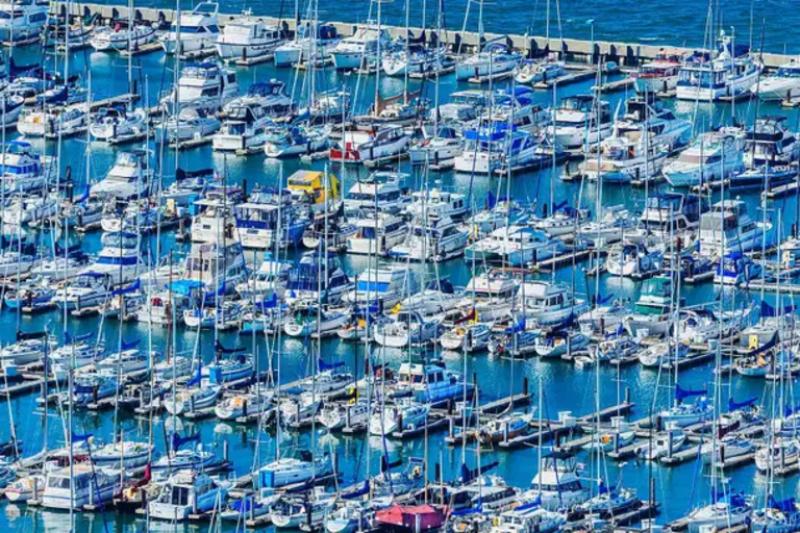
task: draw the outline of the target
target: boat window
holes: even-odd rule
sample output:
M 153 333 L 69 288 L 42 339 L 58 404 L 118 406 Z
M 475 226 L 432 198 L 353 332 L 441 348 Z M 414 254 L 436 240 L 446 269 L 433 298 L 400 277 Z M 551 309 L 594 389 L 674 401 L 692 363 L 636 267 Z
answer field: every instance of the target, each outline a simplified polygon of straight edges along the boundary
M 171 504 L 176 505 L 184 506 L 188 504 L 189 489 L 186 487 L 177 486 L 172 488 L 172 493 Z

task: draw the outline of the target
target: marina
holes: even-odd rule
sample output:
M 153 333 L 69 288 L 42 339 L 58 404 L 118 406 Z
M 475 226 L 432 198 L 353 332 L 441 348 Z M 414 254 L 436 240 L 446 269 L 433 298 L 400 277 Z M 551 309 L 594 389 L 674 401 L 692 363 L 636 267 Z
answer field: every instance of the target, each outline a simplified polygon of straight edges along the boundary
M 800 270 L 800 64 L 767 7 L 709 0 L 705 6 L 672 5 L 628 25 L 648 4 L 596 7 L 598 17 L 579 20 L 587 7 L 549 0 L 533 5 L 425 2 L 310 0 L 254 6 L 202 0 L 172 5 L 133 0 L 126 5 L 30 1 L 0 8 L 0 260 L 0 524 L 13 531 L 374 531 L 515 533 L 597 531 L 800 532 L 800 508 L 795 503 L 800 473 L 798 297 Z

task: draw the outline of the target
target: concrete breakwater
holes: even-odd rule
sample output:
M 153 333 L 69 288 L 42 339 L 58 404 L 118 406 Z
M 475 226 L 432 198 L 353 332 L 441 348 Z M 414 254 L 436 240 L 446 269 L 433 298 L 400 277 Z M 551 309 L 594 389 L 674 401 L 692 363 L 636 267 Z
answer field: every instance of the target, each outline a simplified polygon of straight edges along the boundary
M 567 38 L 563 39 L 514 34 L 484 33 L 484 42 L 502 38 L 511 46 L 533 57 L 549 52 L 558 52 L 562 59 L 568 61 L 594 63 L 600 56 L 624 66 L 632 67 L 653 58 L 661 52 L 690 53 L 698 48 L 642 44 L 629 42 L 590 40 Z M 411 27 L 410 32 L 415 37 L 424 36 L 426 42 L 439 42 L 447 44 L 453 51 L 469 52 L 475 49 L 479 43 L 478 32 L 446 30 L 440 31 Z M 70 16 L 86 18 L 96 16 L 106 19 L 129 19 L 128 6 L 91 3 L 72 3 L 70 10 Z M 173 9 L 135 8 L 134 19 L 149 22 L 169 23 L 176 17 Z M 279 18 L 267 16 L 257 16 L 264 22 L 281 27 L 290 35 L 295 31 L 297 21 L 292 18 Z M 759 56 L 768 69 L 774 69 L 791 60 L 793 56 L 773 53 L 764 53 Z M 352 35 L 358 25 L 351 23 L 324 21 L 333 25 L 342 36 Z M 386 25 L 386 29 L 395 37 L 405 36 L 405 27 Z M 237 14 L 220 14 L 219 19 L 222 26 L 241 15 Z M 67 5 L 63 2 L 53 3 L 59 15 L 63 16 Z

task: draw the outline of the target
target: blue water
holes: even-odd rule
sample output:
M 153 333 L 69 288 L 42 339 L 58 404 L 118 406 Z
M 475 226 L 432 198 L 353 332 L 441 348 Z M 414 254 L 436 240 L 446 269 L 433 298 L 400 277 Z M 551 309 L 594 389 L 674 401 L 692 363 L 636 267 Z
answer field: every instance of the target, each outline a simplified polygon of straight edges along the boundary
M 527 378 L 532 392 L 541 378 L 544 391 L 543 416 L 554 419 L 562 409 L 582 415 L 594 409 L 596 389 L 594 372 L 575 370 L 571 364 L 555 361 L 510 361 L 480 356 L 448 359 L 449 366 L 477 376 L 481 399 L 488 400 L 520 390 L 523 378 Z M 598 35 L 629 39 L 636 36 L 674 41 L 673 37 L 702 41 L 704 6 L 692 5 L 621 1 L 615 2 L 562 2 L 564 33 L 580 37 L 586 31 L 583 20 L 595 16 Z M 273 433 L 256 435 L 255 429 L 224 425 L 212 420 L 195 424 L 183 421 L 183 432 L 201 431 L 204 446 L 222 450 L 226 441 L 237 473 L 247 472 L 255 462 L 271 461 L 276 450 Z M 695 462 L 671 468 L 653 465 L 657 501 L 663 503 L 661 521 L 680 517 L 697 504 L 708 501 L 708 480 Z M 180 165 L 188 169 L 215 165 L 232 182 L 273 184 L 302 166 L 299 162 L 277 163 L 256 155 L 247 158 L 223 157 L 205 147 L 180 153 Z M 610 405 L 629 387 L 637 404 L 633 418 L 645 417 L 655 395 L 658 406 L 668 403 L 671 393 L 666 387 L 657 386 L 657 373 L 634 367 L 619 372 L 604 368 L 599 372 L 601 405 Z M 118 337 L 117 322 L 109 321 L 99 333 L 97 319 L 70 319 L 63 325 L 57 312 L 21 320 L 5 309 L 0 312 L 0 343 L 12 342 L 15 329 L 35 330 L 46 326 L 55 331 L 95 332 L 105 336 L 107 345 L 114 346 Z M 84 51 L 73 54 L 72 69 L 84 75 L 91 69 L 94 98 L 127 92 L 126 61 L 116 56 Z M 313 437 L 317 444 L 338 453 L 345 483 L 360 479 L 370 460 L 372 473 L 377 469 L 380 443 L 360 437 L 324 437 L 320 434 Z M 65 166 L 70 165 L 74 176 L 101 178 L 113 162 L 115 150 L 93 142 L 86 170 L 86 143 L 75 139 L 64 142 Z M 44 414 L 36 409 L 34 394 L 13 399 L 10 409 L 26 454 L 38 452 L 43 442 Z M 69 525 L 67 514 L 36 511 L 3 503 L 0 507 L 0 524 L 18 531 L 65 530 Z M 524 3 L 514 0 L 487 7 L 487 29 L 524 31 L 528 16 L 540 26 L 544 2 Z M 496 472 L 515 485 L 526 487 L 536 470 L 536 450 L 531 448 L 505 453 L 482 450 L 481 461 L 500 461 Z M 142 83 L 151 104 L 168 89 L 172 61 L 157 53 L 134 59 L 135 77 Z M 583 455 L 587 476 L 616 480 L 621 476 L 625 484 L 647 496 L 648 465 L 634 461 L 621 465 L 603 461 L 598 472 L 596 462 Z M 281 348 L 282 382 L 309 374 L 316 347 L 288 339 Z M 550 170 L 516 175 L 507 186 L 515 198 L 549 203 L 551 191 Z M 506 181 L 446 173 L 430 177 L 458 190 L 471 193 L 474 204 L 480 206 L 490 191 L 505 190 Z M 732 106 L 699 106 L 671 103 L 680 115 L 694 118 L 698 130 L 731 121 Z M 145 527 L 131 517 L 101 513 L 77 518 L 78 530 L 107 531 L 134 531 Z M 429 464 L 440 463 L 446 479 L 454 477 L 462 462 L 462 449 L 445 446 L 442 433 L 431 436 L 428 448 Z M 343 360 L 350 369 L 363 369 L 363 349 L 326 339 L 320 348 L 327 360 Z M 111 435 L 112 413 L 83 413 L 76 417 L 76 433 L 90 432 L 105 439 Z M 267 65 L 238 71 L 242 91 L 252 82 L 276 77 L 294 85 L 294 73 Z M 723 382 L 723 398 L 768 397 L 761 383 L 735 378 L 732 383 Z M 603 194 L 607 204 L 624 203 L 634 209 L 642 206 L 644 191 L 607 186 Z M 125 323 L 122 334 L 124 339 L 141 338 L 163 350 L 166 331 Z M 739 489 L 763 492 L 764 486 L 752 465 L 730 472 L 731 485 Z M 326 0 L 322 4 L 323 17 L 361 19 L 366 16 L 366 2 L 349 2 L 347 13 L 336 13 L 336 3 Z M 785 229 L 796 221 L 796 202 L 790 198 L 773 202 L 768 216 L 774 220 L 780 209 Z M 422 440 L 403 443 L 387 442 L 392 458 L 422 456 L 425 452 Z M 449 276 L 457 286 L 465 284 L 471 272 L 461 259 L 448 262 L 438 274 Z M 710 384 L 709 368 L 703 367 L 681 372 L 681 384 L 695 389 Z M 587 279 L 584 266 L 560 269 L 555 277 L 575 284 L 578 292 L 586 293 Z M 602 291 L 636 298 L 638 286 L 628 280 L 602 280 Z M 48 411 L 48 446 L 63 446 L 64 431 L 56 410 Z M 147 420 L 126 416 L 121 424 L 127 438 L 147 438 Z M 330 72 L 322 77 L 320 89 L 355 85 L 357 77 Z M 709 302 L 719 295 L 709 284 L 686 290 L 689 303 Z M 576 201 L 579 186 L 555 181 L 552 186 L 554 199 Z M 729 3 L 725 16 L 743 23 L 749 19 L 749 2 Z M 776 496 L 791 496 L 797 492 L 797 476 L 783 480 L 775 489 Z M 283 449 L 309 446 L 313 435 L 304 431 L 283 443 Z M 177 334 L 178 350 L 192 349 L 196 334 L 180 329 Z M 172 151 L 166 151 L 160 167 L 168 184 L 175 165 Z M 0 440 L 10 438 L 8 410 L 0 405 Z M 347 271 L 353 275 L 365 266 L 365 258 L 342 257 Z M 394 95 L 402 90 L 401 80 L 382 79 L 382 94 Z M 755 113 L 754 103 L 736 105 L 738 120 L 750 121 Z M 397 365 L 406 354 L 382 349 L 375 357 Z M 765 41 L 779 45 L 790 36 L 771 25 Z M 164 450 L 163 420 L 156 418 L 154 433 L 158 450 Z M 761 13 L 774 12 L 786 2 L 761 2 L 753 4 Z M 252 341 L 233 334 L 222 335 L 225 344 L 250 346 Z M 334 167 L 347 189 L 358 171 Z M 460 17 L 464 3 L 448 4 L 448 24 Z M 203 334 L 201 354 L 208 359 L 212 356 L 211 334 Z M 263 369 L 268 354 L 265 340 L 259 339 L 256 347 Z M 279 1 L 252 7 L 273 14 L 280 12 Z M 582 193 L 586 205 L 593 207 L 596 190 L 590 185 Z M 589 84 L 579 84 L 560 91 L 562 96 L 586 91 Z M 442 83 L 445 95 L 459 86 L 449 76 Z M 97 248 L 97 235 L 87 235 L 84 244 L 89 251 Z M 17 51 L 20 62 L 35 58 L 36 50 Z M 54 143 L 35 141 L 36 146 L 48 153 L 55 153 Z M 372 95 L 372 79 L 362 82 L 361 94 Z M 787 113 L 777 107 L 761 106 L 760 113 Z M 168 236 L 164 238 L 163 254 L 177 246 Z M 385 7 L 396 19 L 401 6 L 396 2 Z M 469 448 L 466 455 L 469 466 L 476 465 L 475 451 Z M 254 442 L 261 439 L 261 457 L 253 458 Z M 609 98 L 614 109 L 625 95 L 620 93 Z M 797 126 L 799 114 L 790 110 L 790 123 Z M 755 210 L 758 200 L 752 195 L 744 197 Z M 357 104 L 365 112 L 369 103 L 364 97 Z M 233 11 L 245 6 L 231 3 L 224 8 Z M 516 7 L 526 17 L 509 17 Z M 759 295 L 738 295 L 739 303 Z M 541 103 L 549 103 L 551 96 L 541 93 Z M 327 163 L 317 160 L 312 166 L 320 169 Z M 373 453 L 366 457 L 367 441 Z M 659 13 L 670 12 L 668 21 Z M 414 173 L 416 184 L 423 178 Z
M 523 34 L 542 36 L 546 33 L 548 1 L 550 5 L 550 36 L 591 39 L 592 20 L 596 39 L 608 41 L 652 43 L 701 47 L 706 40 L 706 22 L 710 1 L 718 26 L 730 32 L 731 27 L 735 28 L 738 43 L 752 43 L 754 48 L 777 52 L 795 53 L 800 51 L 800 44 L 793 33 L 783 30 L 796 27 L 800 20 L 796 2 L 792 0 L 665 0 L 486 0 L 484 7 L 484 25 L 487 32 Z M 376 16 L 375 8 L 370 12 L 370 0 L 319 0 L 319 20 L 363 22 L 371 15 Z M 221 3 L 223 11 L 234 13 L 250 8 L 254 13 L 290 19 L 295 18 L 295 0 L 271 0 L 267 2 L 248 0 L 227 0 Z M 439 0 L 408 0 L 410 4 L 410 20 L 413 27 L 436 28 Z M 468 0 L 442 0 L 444 26 L 451 30 L 462 30 Z M 405 0 L 394 0 L 383 4 L 382 19 L 389 24 L 405 25 Z M 478 0 L 473 0 L 466 26 L 467 31 L 478 31 Z M 177 3 L 163 0 L 139 0 L 135 5 L 143 7 L 174 8 Z M 310 0 L 298 0 L 301 15 L 305 13 Z M 194 4 L 185 0 L 179 0 L 184 10 Z M 99 3 L 114 4 L 113 0 L 99 0 Z

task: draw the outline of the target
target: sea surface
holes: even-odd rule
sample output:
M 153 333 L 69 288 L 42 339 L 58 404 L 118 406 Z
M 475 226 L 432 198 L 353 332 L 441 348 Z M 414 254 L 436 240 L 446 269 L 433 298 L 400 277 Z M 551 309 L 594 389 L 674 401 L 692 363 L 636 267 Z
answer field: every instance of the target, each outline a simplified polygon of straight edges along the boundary
M 447 357 L 448 366 L 476 377 L 481 400 L 487 401 L 520 391 L 525 379 L 532 393 L 541 381 L 543 417 L 555 419 L 562 410 L 581 415 L 594 410 L 598 398 L 602 407 L 616 403 L 628 389 L 635 404 L 633 419 L 645 417 L 651 409 L 672 403 L 671 377 L 635 366 L 623 369 L 577 370 L 569 362 L 539 360 L 511 361 L 483 356 Z M 586 36 L 585 20 L 594 17 L 598 37 L 677 43 L 702 43 L 706 4 L 701 2 L 605 1 L 560 3 L 564 35 Z M 363 478 L 368 468 L 375 473 L 384 445 L 392 460 L 426 456 L 432 473 L 438 463 L 445 479 L 455 479 L 463 462 L 474 468 L 479 456 L 474 448 L 448 447 L 441 433 L 432 434 L 426 447 L 421 439 L 402 443 L 371 438 L 332 436 L 305 431 L 285 436 L 280 448 L 285 456 L 296 449 L 311 447 L 337 454 L 345 485 Z M 510 181 L 445 173 L 426 176 L 404 165 L 418 188 L 424 182 L 470 194 L 470 203 L 480 209 L 490 192 L 542 204 L 564 200 L 596 210 L 597 186 L 560 182 L 551 170 L 515 175 Z M 310 374 L 318 350 L 329 362 L 341 361 L 355 374 L 363 372 L 363 348 L 327 339 L 320 345 L 287 338 L 279 348 L 261 337 L 255 340 L 227 332 L 219 337 L 227 346 L 243 345 L 257 352 L 262 368 L 280 363 L 282 383 Z M 275 433 L 209 421 L 180 423 L 182 433 L 201 432 L 203 447 L 222 452 L 225 446 L 239 476 L 276 457 Z M 0 404 L 0 440 L 10 439 L 12 420 L 25 455 L 64 445 L 65 422 L 55 408 L 44 412 L 36 406 L 34 393 Z M 660 523 L 677 518 L 710 499 L 709 480 L 698 460 L 675 467 L 652 466 L 656 499 L 661 503 Z M 245 158 L 218 155 L 206 147 L 180 152 L 179 165 L 190 170 L 215 165 L 229 183 L 275 185 L 305 164 L 295 161 L 281 163 L 256 155 Z M 30 318 L 1 309 L 0 314 L 0 344 L 11 343 L 17 330 L 32 331 L 46 328 L 59 334 L 94 332 L 112 352 L 120 337 L 118 322 L 68 318 L 65 325 L 56 311 Z M 94 99 L 127 92 L 128 62 L 118 56 L 84 50 L 71 55 L 71 70 L 90 82 Z M 749 103 L 713 106 L 670 102 L 678 114 L 693 119 L 697 132 L 736 120 L 747 123 L 758 113 L 786 113 L 792 126 L 798 128 L 798 111 Z M 79 183 L 103 178 L 119 149 L 72 138 L 64 142 L 62 171 L 69 167 Z M 511 1 L 486 3 L 487 29 L 542 33 L 544 1 Z M 644 498 L 647 494 L 650 466 L 634 459 L 622 464 L 597 459 L 584 453 L 580 457 L 586 477 L 635 488 Z M 0 527 L 16 531 L 69 531 L 69 515 L 0 503 Z M 754 2 L 752 6 L 758 26 L 764 18 L 764 41 L 778 49 L 794 40 L 794 32 L 782 31 L 798 19 L 795 2 Z M 159 52 L 133 58 L 132 72 L 148 102 L 154 103 L 169 90 L 173 61 Z M 494 472 L 516 486 L 526 487 L 537 470 L 537 450 L 531 448 L 508 452 L 485 449 L 480 452 L 480 462 L 499 461 Z M 145 523 L 130 516 L 100 513 L 77 516 L 75 529 L 79 531 L 145 531 Z M 721 292 L 710 283 L 685 289 L 688 304 L 720 302 L 728 309 L 761 299 L 757 292 Z M 374 89 L 374 78 L 325 72 L 317 81 L 318 90 L 358 86 L 358 112 L 366 112 Z M 781 219 L 783 234 L 798 220 L 795 198 L 775 200 L 762 212 L 757 195 L 743 196 L 756 218 Z M 264 65 L 237 71 L 242 91 L 254 81 L 280 78 L 299 96 L 304 74 Z M 755 397 L 767 408 L 772 389 L 759 381 L 723 377 L 722 400 Z M 321 18 L 360 21 L 367 17 L 367 2 L 320 0 Z M 75 417 L 75 433 L 93 433 L 99 441 L 112 437 L 113 413 L 87 413 Z M 764 496 L 767 485 L 751 465 L 726 473 L 729 487 Z M 604 205 L 623 204 L 635 212 L 643 206 L 644 190 L 608 186 L 603 190 Z M 585 263 L 544 276 L 573 284 L 580 295 L 595 292 Z M 124 323 L 121 334 L 123 340 L 139 339 L 163 352 L 166 330 Z M 466 285 L 471 269 L 460 258 L 426 270 L 426 276 L 448 277 L 455 285 Z M 270 15 L 293 12 L 293 3 L 273 1 L 261 3 L 224 2 L 223 11 L 237 11 L 247 7 Z M 601 293 L 635 300 L 640 286 L 630 280 L 600 279 Z M 174 179 L 175 153 L 152 145 L 154 166 L 166 185 Z M 680 372 L 679 382 L 688 389 L 714 386 L 708 365 Z M 744 30 L 750 22 L 750 2 L 725 2 L 725 20 Z M 127 439 L 147 439 L 149 420 L 125 415 L 120 427 Z M 773 489 L 777 497 L 799 496 L 797 475 L 777 481 Z M 400 351 L 375 348 L 373 358 L 396 366 L 410 356 Z M 182 328 L 177 333 L 178 351 L 192 351 L 197 334 Z M 446 2 L 448 25 L 460 25 L 464 2 Z M 384 97 L 399 94 L 403 89 L 401 80 L 382 78 L 380 90 Z M 163 417 L 155 417 L 153 429 L 157 449 L 164 451 L 166 430 Z M 202 332 L 198 353 L 207 360 L 213 357 L 213 333 Z M 342 256 L 346 270 L 353 275 L 366 266 L 366 258 Z M 332 167 L 347 189 L 357 176 L 357 169 Z M 159 243 L 162 256 L 182 248 L 169 234 Z M 37 59 L 40 49 L 15 50 L 19 63 Z M 402 7 L 398 1 L 385 5 L 388 20 L 399 20 Z M 443 94 L 465 87 L 449 76 L 442 80 Z M 565 87 L 558 96 L 587 92 L 589 83 Z M 84 247 L 91 252 L 99 247 L 98 234 L 84 236 Z M 33 140 L 34 145 L 47 154 L 56 154 L 55 143 Z M 614 110 L 627 95 L 620 92 L 608 98 Z M 44 60 L 61 68 L 62 58 L 47 56 Z M 546 106 L 553 96 L 543 92 L 537 95 Z M 322 169 L 329 163 L 317 160 L 311 166 Z M 205 530 L 209 526 L 185 526 L 185 530 Z M 151 238 L 148 255 L 154 255 L 156 247 Z M 431 84 L 421 87 L 433 99 Z M 422 5 L 415 0 L 416 18 Z M 17 136 L 10 130 L 4 140 Z

